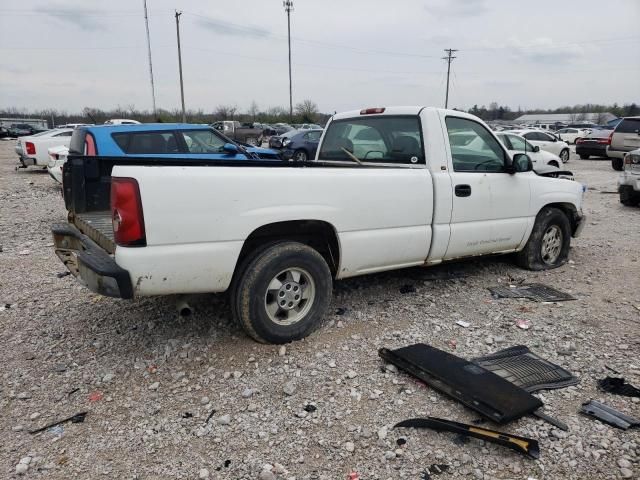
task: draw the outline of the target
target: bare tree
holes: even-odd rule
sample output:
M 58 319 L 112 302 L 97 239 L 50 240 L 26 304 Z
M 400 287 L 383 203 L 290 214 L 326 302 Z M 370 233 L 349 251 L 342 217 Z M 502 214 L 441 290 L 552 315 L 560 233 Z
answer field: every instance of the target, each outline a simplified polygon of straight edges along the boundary
M 295 111 L 296 115 L 302 117 L 303 122 L 314 122 L 319 110 L 317 104 L 311 100 L 307 99 L 295 105 Z
M 251 117 L 254 122 L 256 121 L 256 117 L 259 113 L 259 107 L 256 101 L 252 99 L 252 101 L 247 112 Z
M 237 107 L 232 105 L 220 105 L 215 108 L 214 115 L 218 120 L 232 120 L 237 112 Z

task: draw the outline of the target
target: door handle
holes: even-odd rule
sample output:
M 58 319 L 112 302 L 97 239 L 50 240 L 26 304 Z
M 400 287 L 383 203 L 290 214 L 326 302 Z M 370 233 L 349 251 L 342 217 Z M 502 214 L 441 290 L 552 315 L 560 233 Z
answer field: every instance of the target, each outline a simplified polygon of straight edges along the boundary
M 455 195 L 459 197 L 469 197 L 471 194 L 471 185 L 462 184 L 460 185 L 456 185 L 455 188 Z

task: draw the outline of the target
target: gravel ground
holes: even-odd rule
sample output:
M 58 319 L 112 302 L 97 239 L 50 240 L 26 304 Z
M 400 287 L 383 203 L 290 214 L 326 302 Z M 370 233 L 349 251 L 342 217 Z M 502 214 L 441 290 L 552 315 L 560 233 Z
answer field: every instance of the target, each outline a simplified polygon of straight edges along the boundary
M 53 253 L 49 225 L 66 220 L 60 190 L 43 170 L 14 171 L 13 141 L 0 143 L 0 357 L 3 367 L 0 388 L 0 477 L 69 478 L 157 479 L 162 478 L 285 479 L 345 479 L 354 471 L 362 479 L 426 479 L 437 475 L 424 473 L 433 463 L 450 467 L 437 478 L 506 479 L 602 479 L 635 478 L 640 474 L 640 435 L 638 430 L 620 431 L 576 413 L 581 403 L 593 398 L 640 417 L 640 400 L 599 392 L 595 380 L 610 375 L 609 366 L 640 387 L 640 284 L 639 267 L 640 209 L 620 206 L 610 162 L 572 159 L 568 165 L 588 188 L 585 211 L 590 217 L 582 237 L 574 241 L 569 264 L 549 272 L 535 273 L 517 269 L 508 258 L 491 258 L 430 269 L 413 269 L 338 282 L 327 325 L 308 339 L 281 347 L 256 344 L 233 323 L 224 296 L 201 295 L 190 298 L 195 314 L 183 319 L 176 314 L 175 298 L 151 298 L 124 302 L 94 295 L 69 276 L 57 277 L 65 269 Z M 506 431 L 540 440 L 541 456 L 537 462 L 498 446 L 475 440 L 460 445 L 453 434 L 391 429 L 397 421 L 426 414 L 468 423 L 478 416 L 450 399 L 384 366 L 376 353 L 380 347 L 394 348 L 421 341 L 468 358 L 521 343 L 580 377 L 579 386 L 541 393 L 548 412 L 570 425 L 567 434 L 530 416 L 501 428 Z M 579 300 L 554 304 L 492 299 L 486 287 L 520 281 L 546 283 L 575 295 Z M 28 431 L 86 410 L 86 421 L 32 435 Z M 433 275 L 454 271 L 464 276 L 454 280 L 432 280 Z M 520 318 L 531 322 L 529 331 L 515 327 Z M 403 285 L 414 285 L 416 292 L 399 293 Z M 459 319 L 471 323 L 466 329 L 456 324 Z

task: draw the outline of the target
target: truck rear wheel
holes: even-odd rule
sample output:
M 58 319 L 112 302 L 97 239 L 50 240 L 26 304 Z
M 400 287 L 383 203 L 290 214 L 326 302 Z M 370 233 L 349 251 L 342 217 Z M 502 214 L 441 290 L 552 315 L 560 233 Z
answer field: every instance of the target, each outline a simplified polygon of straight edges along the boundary
M 531 235 L 523 250 L 516 254 L 516 262 L 519 266 L 532 270 L 545 270 L 559 267 L 567 262 L 570 244 L 571 226 L 566 214 L 557 208 L 545 208 L 538 213 Z
M 634 191 L 633 186 L 623 185 L 619 189 L 620 202 L 626 206 L 638 206 L 640 203 L 640 193 Z
M 612 158 L 611 163 L 612 161 L 612 168 L 617 171 L 622 171 L 624 166 L 623 159 L 619 158 Z
M 313 248 L 297 242 L 280 242 L 260 251 L 246 263 L 232 289 L 231 295 L 232 309 L 236 318 L 247 334 L 259 342 L 279 344 L 301 339 L 307 336 L 319 327 L 330 302 L 332 286 L 332 276 L 325 259 Z

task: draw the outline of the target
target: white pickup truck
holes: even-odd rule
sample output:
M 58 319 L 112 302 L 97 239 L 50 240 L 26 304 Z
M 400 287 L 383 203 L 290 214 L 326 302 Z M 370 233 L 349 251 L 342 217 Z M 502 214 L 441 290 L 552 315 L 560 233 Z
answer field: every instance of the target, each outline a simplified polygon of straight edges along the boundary
M 216 161 L 157 158 L 114 158 L 83 155 L 100 149 L 84 130 L 76 130 L 71 142 L 70 157 L 63 171 L 63 188 L 70 223 L 52 227 L 56 253 L 77 278 L 95 292 L 120 298 L 205 292 L 228 292 L 234 316 L 254 340 L 280 344 L 304 337 L 320 325 L 330 302 L 333 280 L 410 266 L 427 266 L 464 257 L 513 252 L 518 265 L 535 270 L 558 267 L 567 261 L 571 236 L 578 236 L 584 224 L 582 185 L 575 181 L 536 175 L 526 154 L 511 154 L 480 119 L 458 111 L 421 107 L 369 108 L 335 115 L 324 130 L 315 160 L 294 163 L 269 160 Z M 457 142 L 459 136 L 476 135 L 482 142 Z

